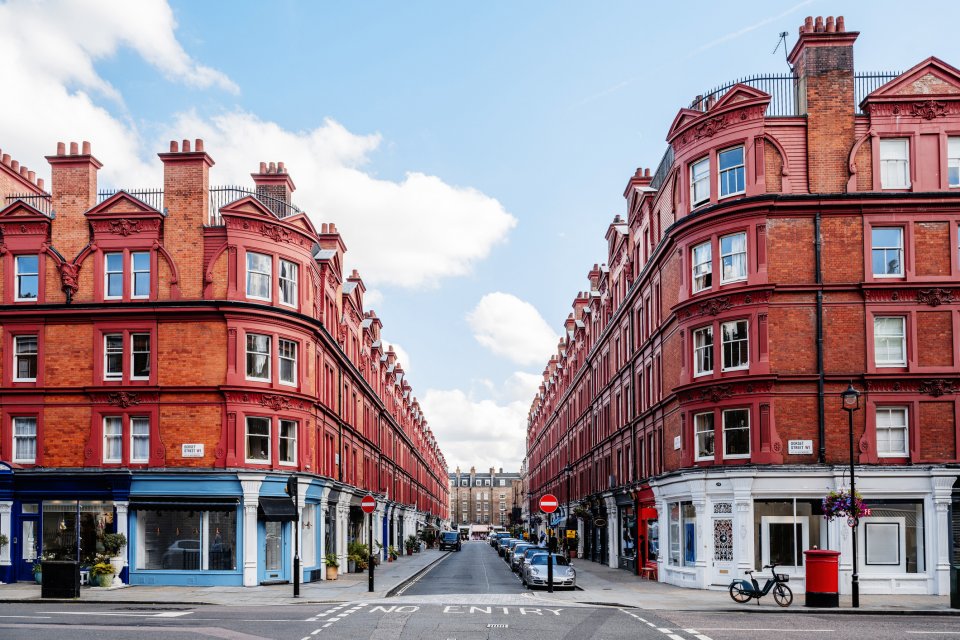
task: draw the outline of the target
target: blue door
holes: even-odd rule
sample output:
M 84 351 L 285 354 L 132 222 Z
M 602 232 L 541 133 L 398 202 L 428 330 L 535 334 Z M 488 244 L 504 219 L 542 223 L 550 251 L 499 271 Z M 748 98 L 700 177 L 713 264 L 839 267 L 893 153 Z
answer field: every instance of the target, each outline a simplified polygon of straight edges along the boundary
M 41 553 L 41 526 L 39 510 L 39 504 L 22 504 L 21 509 L 21 515 L 18 529 L 14 533 L 14 539 L 12 549 L 12 557 L 16 564 L 16 580 L 21 581 L 34 581 L 33 565 Z
M 289 581 L 287 558 L 289 557 L 289 549 L 287 537 L 288 529 L 284 522 L 269 521 L 258 523 L 258 536 L 260 541 L 259 564 L 260 583 L 283 582 Z

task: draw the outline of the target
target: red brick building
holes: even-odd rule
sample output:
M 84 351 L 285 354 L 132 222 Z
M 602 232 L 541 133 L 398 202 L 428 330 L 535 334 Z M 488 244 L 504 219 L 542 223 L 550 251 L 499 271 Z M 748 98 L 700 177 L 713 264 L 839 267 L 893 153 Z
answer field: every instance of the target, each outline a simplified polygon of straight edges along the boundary
M 588 272 L 589 287 L 576 295 L 557 354 L 550 360 L 528 418 L 529 486 L 535 497 L 549 491 L 577 510 L 581 553 L 594 560 L 692 587 L 724 586 L 744 571 L 774 561 L 802 582 L 804 550 L 815 547 L 841 550 L 841 590 L 850 590 L 850 529 L 845 522 L 824 520 L 820 499 L 830 490 L 849 486 L 848 414 L 841 409 L 840 394 L 851 382 L 862 394 L 854 419 L 857 486 L 873 513 L 860 522 L 860 584 L 864 593 L 947 593 L 951 498 L 958 476 L 960 367 L 960 70 L 932 57 L 902 73 L 871 74 L 854 71 L 853 46 L 858 34 L 832 18 L 807 19 L 788 58 L 793 73 L 732 82 L 680 109 L 667 134 L 668 150 L 656 171 L 638 170 L 624 190 L 628 210 L 609 225 L 607 261 Z
M 332 222 L 316 225 L 290 201 L 296 185 L 282 163 L 262 163 L 250 189 L 209 186 L 212 159 L 200 141 L 184 141 L 161 153 L 165 182 L 156 190 L 97 192 L 98 162 L 87 143 L 60 144 L 50 161 L 51 191 L 7 154 L 0 156 L 0 325 L 2 329 L 0 399 L 0 530 L 13 542 L 0 551 L 0 580 L 32 579 L 31 564 L 40 553 L 90 560 L 102 531 L 123 531 L 129 539 L 125 579 L 137 584 L 252 584 L 293 579 L 294 527 L 298 527 L 304 581 L 322 577 L 324 553 L 336 553 L 344 572 L 348 541 L 368 538 L 359 501 L 368 491 L 379 496 L 374 538 L 402 549 L 402 538 L 448 518 L 447 466 L 394 352 L 381 341 L 381 320 L 364 306 L 364 285 L 358 273 L 343 274 L 345 243 Z M 290 476 L 298 478 L 298 503 L 295 510 L 285 491 Z

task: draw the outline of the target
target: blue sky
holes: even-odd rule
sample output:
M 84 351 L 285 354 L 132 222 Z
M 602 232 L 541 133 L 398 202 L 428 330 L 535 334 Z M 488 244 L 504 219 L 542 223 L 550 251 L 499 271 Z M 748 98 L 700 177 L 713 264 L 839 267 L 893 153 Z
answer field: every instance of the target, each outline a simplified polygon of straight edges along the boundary
M 782 47 L 773 54 L 781 30 L 791 47 L 805 15 L 845 15 L 848 30 L 861 31 L 854 56 L 858 70 L 905 69 L 932 54 L 960 66 L 960 45 L 953 32 L 957 11 L 932 2 L 757 2 L 717 3 L 565 2 L 239 2 L 0 2 L 0 38 L 10 46 L 0 66 L 6 89 L 22 89 L 26 99 L 0 106 L 0 148 L 47 176 L 44 156 L 61 140 L 89 140 L 104 166 L 102 184 L 130 187 L 160 185 L 159 153 L 169 139 L 204 137 L 215 162 L 212 183 L 246 182 L 260 160 L 285 161 L 299 190 L 293 199 L 319 221 L 336 221 L 350 250 L 348 263 L 363 274 L 387 339 L 400 347 L 412 383 L 450 464 L 517 468 L 522 457 L 526 411 L 576 290 L 586 288 L 586 271 L 606 257 L 603 235 L 613 215 L 624 212 L 622 190 L 636 167 L 655 167 L 665 148 L 664 136 L 673 117 L 694 95 L 746 74 L 787 71 Z

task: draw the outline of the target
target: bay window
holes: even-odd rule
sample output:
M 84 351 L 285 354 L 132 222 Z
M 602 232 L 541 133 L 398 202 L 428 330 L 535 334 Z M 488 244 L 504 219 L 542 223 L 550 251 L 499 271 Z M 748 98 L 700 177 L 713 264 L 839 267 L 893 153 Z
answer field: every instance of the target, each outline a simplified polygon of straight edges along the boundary
M 281 464 L 296 464 L 297 460 L 297 422 L 290 420 L 280 420 L 279 425 L 279 460 Z
M 748 409 L 734 409 L 722 411 L 723 427 L 724 458 L 748 458 L 750 454 L 750 413 Z
M 696 207 L 710 201 L 710 175 L 709 158 L 707 157 L 693 163 L 690 166 L 691 202 L 691 207 Z
M 720 237 L 721 267 L 721 284 L 743 280 L 747 279 L 746 238 L 746 232 L 742 232 Z
M 270 336 L 259 334 L 246 334 L 246 377 L 251 380 L 270 381 L 271 344 L 272 340 Z
M 279 374 L 280 383 L 295 385 L 297 381 L 297 343 L 291 340 L 283 339 L 279 339 L 278 344 Z
M 718 154 L 719 176 L 719 197 L 724 197 L 745 192 L 745 179 L 744 146 L 734 148 L 721 151 Z
M 714 412 L 706 412 L 694 415 L 694 424 L 696 455 L 696 460 L 713 460 L 715 453 Z
M 246 451 L 246 461 L 256 463 L 269 463 L 271 459 L 270 453 L 271 449 L 271 419 L 264 417 L 246 417 L 245 447 Z
M 298 266 L 294 263 L 280 258 L 279 265 L 279 278 L 280 300 L 281 304 L 297 307 L 298 280 Z
M 749 368 L 749 348 L 748 323 L 745 319 L 736 321 L 721 323 L 722 347 L 722 371 L 740 370 Z
M 693 293 L 705 290 L 710 288 L 712 284 L 712 246 L 710 242 L 706 242 L 695 246 L 692 251 L 693 259 Z
M 246 285 L 246 297 L 270 301 L 272 297 L 272 256 L 248 251 L 246 255 L 247 270 Z
M 713 326 L 708 326 L 697 329 L 693 331 L 694 350 L 694 375 L 699 376 L 713 373 Z

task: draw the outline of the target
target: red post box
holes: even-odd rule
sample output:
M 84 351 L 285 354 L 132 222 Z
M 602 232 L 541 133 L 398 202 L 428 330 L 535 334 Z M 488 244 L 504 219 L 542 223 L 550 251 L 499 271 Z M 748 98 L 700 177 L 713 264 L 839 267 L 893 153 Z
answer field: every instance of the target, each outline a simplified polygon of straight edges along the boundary
M 834 608 L 839 607 L 839 551 L 825 550 L 804 550 L 806 573 L 806 581 L 805 606 L 812 607 Z

